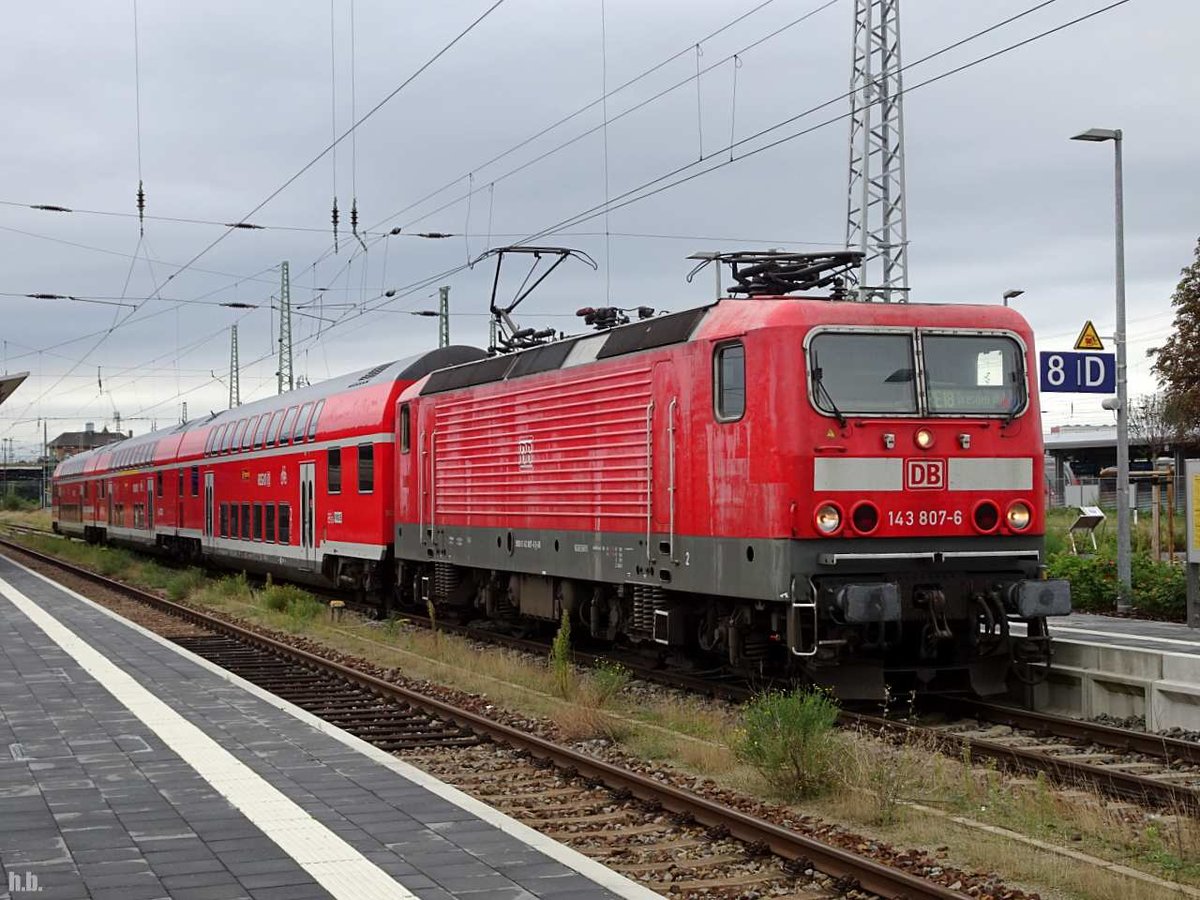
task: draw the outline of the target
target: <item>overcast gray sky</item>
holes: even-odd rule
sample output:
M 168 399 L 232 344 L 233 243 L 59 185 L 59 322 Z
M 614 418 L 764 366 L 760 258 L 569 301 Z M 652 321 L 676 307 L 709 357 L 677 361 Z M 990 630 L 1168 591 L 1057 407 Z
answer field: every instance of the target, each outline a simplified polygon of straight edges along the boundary
M 290 261 L 293 305 L 323 319 L 295 317 L 296 371 L 313 381 L 436 345 L 436 320 L 406 313 L 436 307 L 436 285 L 451 284 L 454 342 L 484 344 L 491 266 L 432 279 L 492 245 L 513 242 L 601 204 L 606 196 L 603 129 L 511 175 L 511 171 L 603 122 L 601 104 L 490 166 L 487 161 L 610 90 L 697 42 L 757 5 L 756 0 L 605 0 L 603 54 L 601 0 L 507 0 L 336 149 L 250 218 L 267 229 L 234 232 L 183 269 L 224 232 L 220 226 L 149 219 L 140 240 L 134 205 L 138 179 L 137 87 L 140 83 L 141 165 L 149 216 L 238 222 L 345 130 L 492 5 L 490 0 L 420 3 L 338 0 L 326 2 L 256 3 L 143 0 L 137 5 L 140 79 L 135 79 L 133 2 L 44 2 L 12 6 L 0 43 L 0 110 L 8 138 L 0 144 L 0 203 L 1 279 L 4 369 L 34 374 L 0 410 L 0 434 L 32 453 L 46 417 L 50 434 L 122 420 L 137 433 L 178 421 L 183 400 L 193 416 L 226 406 L 230 324 L 240 325 L 243 402 L 273 394 L 279 261 Z M 1170 294 L 1200 234 L 1200 86 L 1194 53 L 1200 6 L 1192 0 L 1132 0 L 1114 10 L 909 94 L 905 100 L 910 276 L 915 301 L 992 303 L 1013 287 L 1044 348 L 1068 348 L 1086 317 L 1110 335 L 1113 321 L 1112 147 L 1066 140 L 1087 127 L 1124 128 L 1132 393 L 1154 388 L 1144 353 L 1171 332 Z M 570 263 L 527 302 L 529 323 L 574 328 L 574 309 L 596 303 L 680 309 L 709 299 L 711 277 L 686 285 L 687 253 L 704 249 L 838 246 L 844 236 L 848 126 L 840 121 L 540 241 L 584 248 L 601 263 L 598 272 Z M 729 144 L 843 94 L 848 86 L 852 0 L 773 0 L 757 12 L 607 100 L 609 119 L 682 81 L 686 83 L 607 127 L 609 197 L 682 167 L 727 158 Z M 903 58 L 908 63 L 1031 6 L 1036 0 L 906 0 L 902 10 Z M 910 85 L 1106 5 L 1105 0 L 1057 0 L 1039 11 L 904 74 Z M 1047 398 L 1045 425 L 1111 421 L 1094 396 Z M 740 153 L 834 117 L 848 109 L 843 100 L 739 149 Z M 22 299 L 33 292 L 68 294 L 130 305 Z M 335 189 L 341 211 L 341 243 L 335 254 L 328 218 Z M 369 250 L 349 236 L 354 189 Z M 68 214 L 30 210 L 20 204 L 58 204 L 78 211 Z M 409 236 L 419 230 L 453 233 L 442 241 Z M 254 311 L 220 307 L 220 302 L 258 303 Z M 381 238 L 380 223 L 404 232 Z

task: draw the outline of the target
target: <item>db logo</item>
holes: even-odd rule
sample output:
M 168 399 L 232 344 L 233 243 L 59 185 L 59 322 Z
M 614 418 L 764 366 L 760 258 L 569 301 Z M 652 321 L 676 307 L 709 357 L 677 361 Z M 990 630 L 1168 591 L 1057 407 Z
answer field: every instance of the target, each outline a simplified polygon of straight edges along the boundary
M 906 459 L 905 464 L 905 490 L 938 490 L 946 488 L 946 459 Z

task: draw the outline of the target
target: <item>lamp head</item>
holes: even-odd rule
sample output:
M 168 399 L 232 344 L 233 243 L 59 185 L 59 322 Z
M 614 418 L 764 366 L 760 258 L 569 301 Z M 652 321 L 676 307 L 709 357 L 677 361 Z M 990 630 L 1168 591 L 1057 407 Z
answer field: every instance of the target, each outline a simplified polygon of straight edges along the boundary
M 1089 142 L 1120 141 L 1122 138 L 1122 133 L 1120 129 L 1113 130 L 1109 129 L 1096 129 L 1094 128 L 1073 136 L 1071 140 L 1087 141 Z

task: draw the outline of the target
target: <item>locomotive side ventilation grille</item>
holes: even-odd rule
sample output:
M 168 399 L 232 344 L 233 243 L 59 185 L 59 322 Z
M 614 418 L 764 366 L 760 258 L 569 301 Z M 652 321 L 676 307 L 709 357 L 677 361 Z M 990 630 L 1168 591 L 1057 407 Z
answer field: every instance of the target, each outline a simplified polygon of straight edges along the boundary
M 633 604 L 631 630 L 644 633 L 648 635 L 653 633 L 655 621 L 655 611 L 665 606 L 664 592 L 661 588 L 652 585 L 632 584 Z

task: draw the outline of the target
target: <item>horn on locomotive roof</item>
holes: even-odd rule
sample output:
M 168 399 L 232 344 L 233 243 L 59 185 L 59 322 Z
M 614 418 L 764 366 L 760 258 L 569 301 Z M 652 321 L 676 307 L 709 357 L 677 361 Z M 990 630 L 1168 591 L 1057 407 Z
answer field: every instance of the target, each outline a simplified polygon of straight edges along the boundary
M 559 266 L 568 258 L 574 258 L 589 265 L 595 270 L 598 266 L 594 259 L 585 252 L 570 248 L 513 245 L 488 250 L 471 262 L 472 266 L 491 256 L 496 256 L 496 267 L 490 302 L 490 312 L 495 325 L 495 337 L 489 349 L 489 354 L 527 349 L 547 342 L 553 339 L 556 333 L 553 328 L 542 329 L 518 328 L 512 317 L 513 310 Z M 505 255 L 522 254 L 532 257 L 531 265 L 514 298 L 505 306 L 498 306 L 497 296 L 501 269 Z M 546 269 L 530 284 L 530 280 L 544 258 L 552 260 Z
M 729 264 L 736 285 L 729 288 L 729 294 L 745 294 L 749 296 L 776 296 L 798 291 L 809 291 L 831 288 L 829 300 L 844 300 L 857 296 L 858 292 L 849 289 L 846 283 L 857 284 L 857 274 L 864 255 L 861 251 L 846 250 L 796 253 L 771 250 L 722 253 L 696 253 L 687 258 L 701 260 L 687 275 L 687 282 L 691 282 L 695 275 L 709 264 Z

